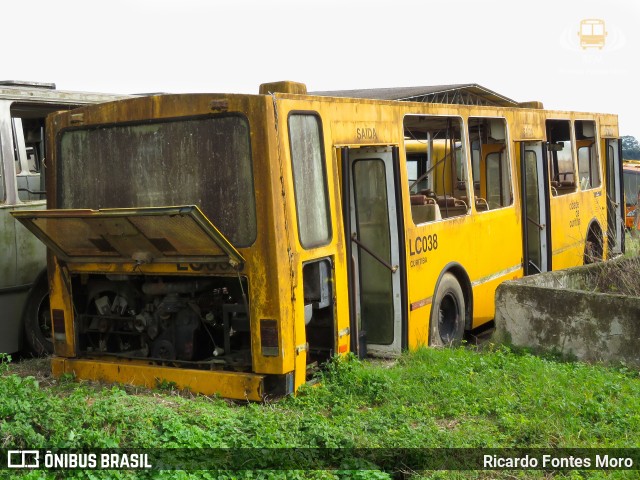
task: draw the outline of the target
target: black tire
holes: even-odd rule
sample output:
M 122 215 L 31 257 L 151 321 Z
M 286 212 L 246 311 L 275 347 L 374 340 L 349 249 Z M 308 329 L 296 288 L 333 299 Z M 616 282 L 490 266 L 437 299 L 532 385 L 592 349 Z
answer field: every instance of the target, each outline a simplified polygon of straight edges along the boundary
M 585 247 L 583 261 L 584 265 L 600 262 L 603 260 L 603 246 L 601 236 L 594 229 L 590 229 L 585 243 Z
M 454 275 L 450 273 L 446 273 L 442 276 L 433 299 L 430 322 L 429 346 L 456 346 L 460 344 L 463 338 L 465 323 L 465 302 L 462 288 Z
M 53 335 L 49 304 L 49 290 L 46 276 L 42 276 L 38 281 L 29 294 L 23 315 L 24 343 L 24 349 L 30 353 L 37 356 L 42 356 L 53 353 Z

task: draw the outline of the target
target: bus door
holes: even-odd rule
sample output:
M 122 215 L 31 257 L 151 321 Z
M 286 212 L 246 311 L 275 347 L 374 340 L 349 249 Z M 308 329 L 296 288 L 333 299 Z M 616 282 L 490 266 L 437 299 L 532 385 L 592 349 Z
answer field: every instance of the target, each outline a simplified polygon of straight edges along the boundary
M 402 293 L 404 282 L 404 229 L 401 203 L 399 197 L 397 165 L 397 147 L 342 148 L 343 174 L 343 208 L 350 255 L 350 283 L 352 330 L 352 339 L 357 339 L 356 349 L 361 357 L 368 353 L 382 355 L 398 354 L 405 344 L 403 337 L 402 319 L 407 317 L 403 313 Z
M 522 219 L 523 237 L 523 254 L 524 274 L 529 275 L 544 272 L 551 270 L 549 216 L 548 188 L 546 181 L 547 176 L 546 172 L 547 166 L 543 152 L 543 142 L 522 142 L 520 148 L 520 164 Z
M 622 186 L 620 158 L 621 141 L 615 139 L 606 139 L 606 175 L 607 181 L 606 185 L 607 201 L 608 244 L 610 255 L 617 255 L 622 253 L 624 249 L 624 241 L 623 226 L 625 215 L 625 207 L 622 196 Z

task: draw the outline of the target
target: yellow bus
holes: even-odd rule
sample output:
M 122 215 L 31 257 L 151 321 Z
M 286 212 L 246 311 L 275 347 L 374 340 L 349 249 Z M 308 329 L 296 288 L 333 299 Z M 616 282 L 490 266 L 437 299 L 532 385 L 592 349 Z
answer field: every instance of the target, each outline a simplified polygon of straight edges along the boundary
M 51 153 L 48 211 L 15 214 L 50 249 L 49 272 L 55 355 L 52 361 L 53 374 L 154 386 L 157 381 L 167 381 L 196 392 L 253 400 L 297 391 L 317 365 L 337 354 L 393 356 L 410 347 L 460 344 L 464 334 L 490 326 L 494 315 L 494 293 L 499 282 L 537 272 L 577 265 L 622 252 L 620 143 L 616 115 L 549 111 L 536 104 L 507 106 L 440 104 L 307 94 L 304 84 L 280 82 L 262 85 L 258 95 L 222 94 L 158 95 L 81 108 L 49 117 L 48 140 Z
M 638 207 L 638 199 L 640 195 L 640 160 L 623 160 L 624 191 L 626 200 L 626 220 L 625 225 L 628 230 L 639 229 L 637 225 L 634 225 L 636 214 L 636 210 Z
M 23 210 L 44 209 L 46 201 L 45 181 L 46 161 L 49 157 L 45 147 L 45 120 L 48 114 L 61 110 L 69 110 L 83 105 L 114 100 L 124 96 L 60 90 L 52 83 L 4 80 L 0 84 L 0 310 L 2 318 L 0 322 L 0 352 L 11 353 L 19 351 L 40 354 L 53 352 L 48 302 L 48 284 L 46 274 L 46 250 L 43 245 L 11 217 L 10 213 Z

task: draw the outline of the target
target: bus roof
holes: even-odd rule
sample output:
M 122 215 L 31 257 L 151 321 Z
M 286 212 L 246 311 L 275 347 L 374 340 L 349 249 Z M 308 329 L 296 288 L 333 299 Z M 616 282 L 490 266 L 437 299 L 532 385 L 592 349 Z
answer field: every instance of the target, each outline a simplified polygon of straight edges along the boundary
M 128 98 L 132 95 L 111 94 L 58 90 L 54 83 L 31 82 L 10 80 L 0 81 L 0 100 L 24 101 L 31 103 L 51 103 L 55 104 L 60 103 L 89 104 L 111 101 L 123 98 Z
M 518 102 L 477 84 L 459 84 L 428 86 L 381 88 L 309 92 L 309 95 L 390 100 L 412 101 L 434 103 L 514 107 L 521 106 Z

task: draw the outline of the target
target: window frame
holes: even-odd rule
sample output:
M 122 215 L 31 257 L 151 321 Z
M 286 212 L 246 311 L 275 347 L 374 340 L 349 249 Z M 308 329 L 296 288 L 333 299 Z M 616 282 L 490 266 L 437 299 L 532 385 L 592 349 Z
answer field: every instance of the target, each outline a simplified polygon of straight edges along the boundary
M 491 152 L 487 154 L 485 161 L 485 177 L 487 180 L 486 184 L 487 192 L 486 198 L 487 204 L 489 204 L 490 192 L 490 187 L 494 185 L 489 181 L 490 177 L 490 160 L 497 163 L 497 181 L 496 185 L 498 186 L 498 195 L 500 199 L 500 206 L 493 209 L 489 208 L 489 210 L 494 210 L 505 207 L 504 203 L 506 194 L 503 189 L 505 178 L 503 170 L 504 161 L 502 152 Z
M 637 197 L 637 193 L 640 188 L 640 171 L 625 171 L 623 168 L 623 186 L 626 206 L 634 206 L 634 207 L 638 205 Z M 633 179 L 634 186 L 632 185 L 626 181 L 626 179 Z
M 553 198 L 559 197 L 579 191 L 578 173 L 578 166 L 577 151 L 575 141 L 575 125 L 573 119 L 563 118 L 545 118 L 544 123 L 545 129 L 546 159 L 548 166 L 548 177 L 547 182 L 550 188 L 550 197 Z M 569 142 L 572 168 L 572 184 L 573 190 L 560 193 L 557 189 L 562 186 L 555 187 L 551 182 L 559 182 L 566 181 L 566 174 L 569 172 L 560 172 L 560 163 L 556 153 L 555 162 L 552 154 L 550 157 L 549 145 L 559 141 L 551 142 L 549 135 L 548 122 L 566 122 L 569 126 L 569 140 L 560 140 L 563 142 Z M 560 179 L 560 174 L 565 174 L 565 179 Z M 554 180 L 554 174 L 558 174 L 558 180 Z M 557 164 L 557 173 L 555 168 Z
M 287 116 L 287 130 L 291 173 L 291 177 L 294 193 L 297 233 L 298 241 L 304 250 L 311 250 L 328 245 L 333 241 L 333 230 L 331 210 L 331 204 L 329 196 L 328 183 L 327 162 L 324 141 L 324 134 L 322 118 L 317 111 L 309 110 L 290 110 Z M 301 220 L 296 183 L 296 171 L 293 153 L 291 129 L 291 118 L 295 116 L 310 116 L 315 118 L 318 129 L 318 134 L 321 172 L 323 179 L 322 191 L 324 198 L 324 204 L 327 228 L 326 235 L 324 239 L 305 244 L 302 238 Z
M 484 163 L 485 188 L 488 188 L 488 157 L 497 153 L 500 157 L 499 163 L 500 189 L 500 195 L 509 200 L 508 204 L 493 208 L 489 208 L 488 190 L 486 194 L 487 199 L 480 196 L 477 197 L 475 193 L 475 178 L 472 171 L 471 179 L 473 183 L 473 201 L 476 214 L 484 214 L 508 208 L 514 208 L 515 203 L 514 180 L 514 171 L 512 157 L 513 157 L 510 146 L 510 134 L 509 123 L 506 117 L 502 116 L 469 116 L 467 119 L 467 135 L 469 138 L 469 146 L 473 164 L 473 147 L 469 130 L 470 120 L 474 119 L 489 120 L 497 120 L 501 121 L 504 127 L 505 138 L 503 143 L 489 144 L 487 145 L 503 145 L 502 150 L 487 153 Z M 482 142 L 480 142 L 476 150 L 479 154 L 477 173 L 481 175 L 483 161 L 482 154 Z M 481 198 L 487 202 L 487 210 L 478 210 L 476 207 L 476 198 Z M 506 178 L 509 183 L 509 189 L 506 191 L 502 191 L 503 183 Z M 505 177 L 503 166 L 508 166 L 508 175 Z M 482 181 L 479 177 L 478 182 L 481 187 Z M 503 158 L 506 153 L 506 160 Z
M 452 174 L 451 185 L 453 191 L 457 190 L 457 186 L 462 182 L 465 184 L 466 198 L 469 199 L 473 193 L 473 180 L 470 163 L 470 156 L 468 130 L 464 115 L 458 114 L 409 113 L 408 113 L 404 112 L 402 119 L 402 126 L 401 135 L 403 148 L 405 156 L 401 162 L 408 179 L 408 171 L 407 164 L 409 155 L 406 146 L 408 141 L 413 140 L 405 135 L 407 128 L 407 117 L 415 117 L 449 119 L 459 122 L 459 138 L 454 141 L 454 153 L 451 157 L 455 178 Z M 409 212 L 414 226 L 420 226 L 472 215 L 473 211 L 470 204 L 466 204 L 467 209 L 465 213 L 458 215 L 452 215 L 423 222 L 417 221 L 410 208 Z M 435 164 L 429 164 L 434 160 L 429 158 L 429 140 L 425 140 L 427 147 L 425 170 L 430 188 L 436 193 L 437 186 L 433 184 L 436 168 Z M 463 166 L 465 176 L 464 180 L 460 180 L 458 168 L 459 163 Z M 413 196 L 408 180 L 404 187 L 409 197 Z M 447 168 L 448 163 L 445 159 L 443 170 Z M 414 140 L 423 141 L 412 135 Z M 452 193 L 451 198 L 458 198 Z M 457 152 L 460 152 L 460 163 Z M 445 187 L 445 195 L 449 194 Z M 432 142 L 439 140 L 431 138 Z M 438 209 L 442 212 L 445 207 Z M 420 177 L 420 168 L 417 173 Z M 447 142 L 452 141 L 448 137 Z M 436 164 L 442 161 L 438 160 Z
M 185 122 L 212 119 L 234 117 L 240 118 L 246 124 L 249 161 L 249 169 L 251 173 L 251 196 L 253 201 L 254 219 L 252 237 L 245 242 L 240 242 L 229 239 L 235 248 L 248 248 L 254 245 L 258 238 L 259 226 L 259 217 L 256 198 L 254 148 L 252 138 L 252 125 L 247 115 L 242 112 L 229 112 L 222 114 L 188 115 L 183 116 L 114 122 L 100 123 L 62 128 L 57 132 L 55 140 L 55 147 L 57 159 L 54 174 L 56 178 L 55 200 L 57 208 L 62 208 L 62 189 L 59 181 L 62 167 L 62 139 L 65 134 L 73 131 L 92 130 L 113 127 L 127 127 L 144 126 L 168 123 Z M 216 223 L 203 209 L 203 212 L 211 222 Z M 223 234 L 228 238 L 229 234 Z
M 598 125 L 596 121 L 592 119 L 576 119 L 574 122 L 573 133 L 576 146 L 576 155 L 578 182 L 581 191 L 588 191 L 602 187 L 603 183 L 603 164 L 600 150 Z M 590 186 L 587 188 L 582 188 L 581 175 L 581 168 L 580 152 L 583 148 L 587 148 L 588 156 L 588 164 L 589 182 Z M 578 135 L 577 128 L 578 122 L 592 124 L 594 134 L 593 138 L 589 137 L 585 137 L 578 140 Z M 595 171 L 597 174 L 598 185 L 592 185 L 592 178 Z M 589 145 L 584 145 L 578 148 L 578 142 L 586 141 L 584 140 L 593 142 Z M 594 153 L 596 162 L 595 169 L 593 164 L 594 160 L 592 152 Z

